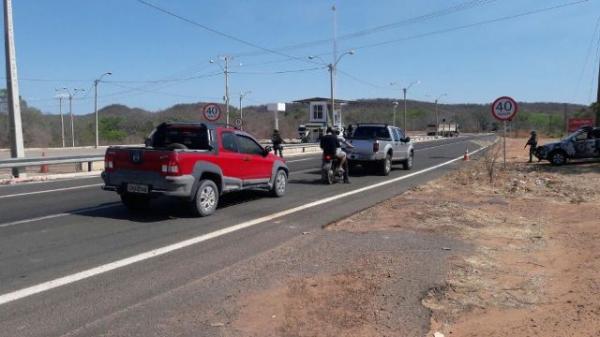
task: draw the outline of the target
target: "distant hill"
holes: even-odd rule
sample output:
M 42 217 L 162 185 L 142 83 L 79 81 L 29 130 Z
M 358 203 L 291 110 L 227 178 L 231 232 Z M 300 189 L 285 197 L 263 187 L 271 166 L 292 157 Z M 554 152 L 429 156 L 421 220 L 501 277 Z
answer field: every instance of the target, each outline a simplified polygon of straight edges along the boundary
M 115 104 L 100 109 L 100 136 L 102 144 L 142 143 L 146 135 L 158 124 L 165 121 L 202 121 L 201 109 L 205 102 L 189 104 L 178 104 L 166 109 L 154 112 Z M 592 117 L 591 108 L 582 105 L 555 103 L 521 103 L 518 117 L 512 124 L 512 128 L 525 130 L 536 129 L 544 133 L 556 135 L 564 130 L 564 114 L 565 108 L 571 116 Z M 22 101 L 22 114 L 26 147 L 51 147 L 60 146 L 60 116 L 53 114 L 46 114 Z M 440 104 L 438 107 L 440 119 L 456 121 L 462 126 L 463 131 L 481 131 L 490 130 L 499 126 L 490 115 L 490 105 L 472 104 Z M 345 123 L 368 122 L 392 122 L 394 100 L 385 98 L 378 99 L 359 99 L 345 106 L 343 110 Z M 273 125 L 273 116 L 264 105 L 244 107 L 245 129 L 261 138 L 269 138 Z M 408 130 L 424 130 L 427 124 L 435 123 L 435 105 L 431 102 L 407 101 Z M 280 129 L 285 138 L 296 138 L 298 125 L 307 122 L 308 117 L 307 106 L 295 102 L 286 105 L 287 111 L 280 114 Z M 76 146 L 94 145 L 94 114 L 75 116 Z M 9 146 L 8 121 L 6 111 L 0 111 L 0 147 L 4 148 Z M 71 142 L 69 117 L 65 114 L 65 130 L 67 147 Z M 403 113 L 403 103 L 397 107 L 397 121 L 401 125 Z M 237 108 L 231 107 L 231 120 L 239 116 Z

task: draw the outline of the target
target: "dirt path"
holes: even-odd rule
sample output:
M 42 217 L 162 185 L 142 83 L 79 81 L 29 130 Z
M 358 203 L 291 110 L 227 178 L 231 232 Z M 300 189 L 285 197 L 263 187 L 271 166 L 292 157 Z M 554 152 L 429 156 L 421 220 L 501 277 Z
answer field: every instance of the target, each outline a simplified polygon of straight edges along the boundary
M 432 310 L 431 335 L 437 332 L 453 336 L 600 336 L 600 163 L 593 163 L 552 167 L 544 163 L 528 165 L 522 146 L 525 140 L 509 140 L 508 165 L 506 169 L 497 164 L 499 149 L 489 152 L 485 157 L 452 174 L 333 225 L 332 230 L 364 233 L 390 229 L 437 233 L 459 238 L 475 245 L 475 250 L 469 254 L 457 253 L 451 260 L 451 270 L 444 285 L 432 289 L 421 303 Z

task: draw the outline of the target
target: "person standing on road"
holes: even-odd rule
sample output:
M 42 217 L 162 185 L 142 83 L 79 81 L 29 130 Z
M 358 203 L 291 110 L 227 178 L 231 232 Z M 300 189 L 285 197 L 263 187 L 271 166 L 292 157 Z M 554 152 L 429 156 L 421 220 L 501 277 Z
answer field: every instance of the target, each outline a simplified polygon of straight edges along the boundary
M 537 135 L 536 131 L 531 131 L 530 135 L 531 135 L 526 144 L 524 148 L 528 146 L 530 147 L 529 150 L 529 163 L 532 163 L 534 154 L 535 154 L 537 147 Z
M 279 156 L 283 158 L 283 156 L 282 149 L 283 149 L 282 145 L 284 142 L 278 130 L 279 129 L 274 129 L 271 139 L 273 145 L 273 149 L 275 156 L 279 151 Z

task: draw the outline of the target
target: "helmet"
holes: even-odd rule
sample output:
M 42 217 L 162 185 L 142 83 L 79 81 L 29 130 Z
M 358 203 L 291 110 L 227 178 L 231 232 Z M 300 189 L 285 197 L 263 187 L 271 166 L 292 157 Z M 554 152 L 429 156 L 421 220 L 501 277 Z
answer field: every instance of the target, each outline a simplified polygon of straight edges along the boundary
M 532 135 L 536 135 L 536 131 L 534 130 L 533 130 L 529 133 Z

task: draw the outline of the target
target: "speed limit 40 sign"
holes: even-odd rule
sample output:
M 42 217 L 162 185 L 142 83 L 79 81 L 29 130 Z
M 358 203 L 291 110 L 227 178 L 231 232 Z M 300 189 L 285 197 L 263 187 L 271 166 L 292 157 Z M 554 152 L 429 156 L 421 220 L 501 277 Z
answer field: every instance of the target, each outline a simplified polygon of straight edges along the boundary
M 206 120 L 211 121 L 215 121 L 219 119 L 221 115 L 221 110 L 218 104 L 210 103 L 210 104 L 206 104 L 203 108 L 203 114 Z
M 503 96 L 495 100 L 492 106 L 492 115 L 497 119 L 501 121 L 511 121 L 516 115 L 518 111 L 518 105 L 516 101 L 512 98 L 507 96 Z

